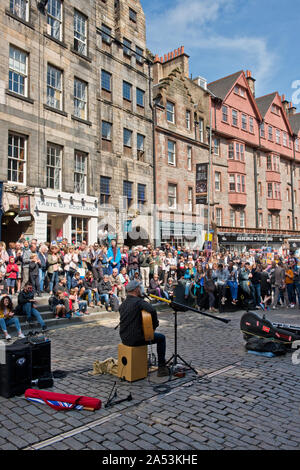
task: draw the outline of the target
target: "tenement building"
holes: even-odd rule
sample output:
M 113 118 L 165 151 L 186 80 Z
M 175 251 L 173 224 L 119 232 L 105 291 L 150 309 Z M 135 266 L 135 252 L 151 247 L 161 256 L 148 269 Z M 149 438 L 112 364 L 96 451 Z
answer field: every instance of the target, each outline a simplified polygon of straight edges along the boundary
M 199 204 L 196 204 L 196 173 L 199 167 L 208 165 L 209 148 L 207 130 L 209 123 L 209 94 L 206 88 L 206 82 L 199 78 L 192 80 L 189 76 L 189 57 L 184 51 L 184 47 L 180 48 L 167 54 L 160 58 L 156 55 L 153 67 L 153 77 L 154 85 L 153 89 L 155 136 L 154 164 L 155 168 L 155 188 L 154 201 L 157 206 L 156 217 L 156 236 L 159 244 L 163 242 L 171 242 L 181 245 L 202 247 L 204 239 L 204 215 Z
M 139 214 L 143 214 L 152 198 L 152 114 L 150 104 L 150 80 L 145 41 L 145 18 L 139 1 L 128 0 L 116 1 L 43 0 L 36 2 L 29 0 L 3 0 L 0 5 L 1 20 L 0 105 L 2 139 L 0 179 L 3 184 L 2 207 L 3 211 L 2 240 L 15 240 L 22 232 L 29 237 L 50 241 L 63 236 L 76 243 L 86 240 L 89 244 L 96 241 L 99 229 L 107 219 L 111 222 L 111 231 L 122 240 L 124 232 L 132 230 Z M 112 207 L 104 212 L 103 205 L 117 207 L 117 217 Z M 125 209 L 133 207 L 132 213 L 128 215 Z M 146 238 L 151 236 L 147 231 Z
M 299 226 L 299 211 L 300 207 L 299 192 L 300 177 L 299 170 L 300 163 L 299 142 L 299 122 L 293 114 L 295 108 L 276 92 L 259 98 L 255 98 L 255 81 L 250 72 L 240 71 L 234 74 L 211 83 L 207 86 L 211 92 L 211 108 L 213 135 L 211 166 L 211 212 L 212 218 L 217 227 L 219 247 L 240 250 L 244 248 L 267 246 L 278 248 L 287 240 L 297 237 Z

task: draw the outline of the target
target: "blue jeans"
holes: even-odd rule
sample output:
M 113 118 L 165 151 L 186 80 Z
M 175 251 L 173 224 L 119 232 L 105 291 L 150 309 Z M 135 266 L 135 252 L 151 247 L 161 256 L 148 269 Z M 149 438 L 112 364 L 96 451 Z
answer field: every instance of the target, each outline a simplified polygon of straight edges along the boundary
M 129 345 L 132 346 L 138 346 L 146 344 L 148 345 L 153 344 L 157 344 L 157 348 L 158 364 L 159 367 L 164 366 L 166 363 L 165 357 L 166 351 L 166 339 L 164 334 L 154 332 L 154 338 L 152 341 L 146 342 L 138 342 L 134 344 Z
M 186 281 L 185 288 L 185 296 L 188 296 L 189 295 L 189 291 L 190 285 L 192 281 Z
M 74 274 L 69 272 L 71 271 L 65 271 L 67 282 L 67 287 L 69 291 L 71 288 L 71 286 L 73 275 Z
M 87 308 L 87 302 L 85 301 L 78 301 L 79 308 L 79 312 L 80 311 L 86 312 Z
M 53 286 L 57 284 L 59 279 L 58 276 L 58 271 L 56 271 L 51 274 L 50 275 L 50 279 L 49 286 L 50 292 L 53 292 Z
M 15 325 L 18 333 L 19 331 L 20 333 L 21 329 L 18 317 L 13 317 L 11 318 L 6 319 L 2 318 L 0 320 L 0 326 L 2 330 L 3 331 L 7 331 L 7 326 Z
M 296 300 L 295 297 L 294 284 L 292 283 L 290 284 L 286 284 L 287 291 L 289 303 L 295 303 Z
M 227 284 L 229 286 L 231 294 L 232 300 L 237 300 L 238 294 L 238 285 L 237 281 L 228 281 Z
M 39 280 L 40 288 L 40 292 L 43 292 L 44 290 L 44 282 L 46 273 L 47 272 L 42 269 L 39 269 Z
M 134 275 L 135 273 L 139 273 L 139 269 L 138 268 L 136 269 L 130 269 L 129 272 L 129 276 L 130 280 L 133 280 L 134 279 Z
M 94 294 L 97 304 L 99 301 L 99 295 L 97 291 L 93 291 L 90 289 L 89 288 L 86 292 L 88 296 L 88 302 L 91 303 L 93 299 L 92 293 L 94 292 Z
M 253 299 L 257 307 L 260 304 L 261 300 L 261 288 L 260 284 L 251 284 L 251 288 Z
M 101 303 L 103 299 L 106 305 L 110 305 L 110 296 L 112 297 L 116 297 L 116 298 L 118 297 L 114 294 L 100 294 Z
M 299 307 L 300 307 L 300 283 L 294 283 L 295 294 L 297 294 Z
M 45 322 L 43 320 L 39 311 L 35 308 L 33 306 L 31 302 L 28 302 L 22 306 L 22 311 L 26 314 L 27 318 L 27 320 L 30 320 L 31 316 L 35 317 L 39 324 L 40 322 L 41 327 L 45 326 Z

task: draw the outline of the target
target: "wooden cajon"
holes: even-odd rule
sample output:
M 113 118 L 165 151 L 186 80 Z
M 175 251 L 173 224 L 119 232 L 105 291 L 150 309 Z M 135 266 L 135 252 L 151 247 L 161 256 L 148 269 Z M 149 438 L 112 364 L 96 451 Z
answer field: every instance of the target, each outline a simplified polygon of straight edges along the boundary
M 131 347 L 123 344 L 119 344 L 118 349 L 118 377 L 123 378 L 128 381 L 131 382 L 138 380 L 143 379 L 147 376 L 148 372 L 147 361 L 147 345 Z

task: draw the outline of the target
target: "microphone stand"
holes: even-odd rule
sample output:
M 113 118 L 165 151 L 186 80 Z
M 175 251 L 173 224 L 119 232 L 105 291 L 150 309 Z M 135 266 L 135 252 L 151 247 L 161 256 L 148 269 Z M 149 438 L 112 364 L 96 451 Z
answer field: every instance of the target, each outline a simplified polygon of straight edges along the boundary
M 178 363 L 178 359 L 185 365 L 190 369 L 194 371 L 199 376 L 199 372 L 189 364 L 178 354 L 177 349 L 177 313 L 181 311 L 181 312 L 185 312 L 190 310 L 195 312 L 199 314 L 199 313 L 214 319 L 221 321 L 229 324 L 230 320 L 205 313 L 198 310 L 194 308 L 183 305 L 176 302 L 172 301 L 150 294 L 150 298 L 156 299 L 168 303 L 173 310 L 174 316 L 174 352 L 170 359 L 168 360 L 166 364 L 171 364 L 171 371 L 169 379 L 170 380 L 174 369 Z

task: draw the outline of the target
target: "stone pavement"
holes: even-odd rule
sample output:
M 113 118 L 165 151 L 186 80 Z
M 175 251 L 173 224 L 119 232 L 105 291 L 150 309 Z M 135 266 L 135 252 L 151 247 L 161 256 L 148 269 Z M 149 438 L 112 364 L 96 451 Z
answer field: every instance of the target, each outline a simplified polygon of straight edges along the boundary
M 34 404 L 25 400 L 23 396 L 6 399 L 0 396 L 0 450 L 11 449 L 62 450 L 162 450 L 166 451 L 234 449 L 246 450 L 285 449 L 300 449 L 300 385 L 299 381 L 300 365 L 292 365 L 291 352 L 282 357 L 268 358 L 247 354 L 239 327 L 240 318 L 243 312 L 225 313 L 221 315 L 232 320 L 228 325 L 191 312 L 178 314 L 178 353 L 198 371 L 198 376 L 190 369 L 184 378 L 157 378 L 155 373 L 151 373 L 146 379 L 132 383 L 125 382 L 111 375 L 90 375 L 95 360 L 102 361 L 110 357 L 117 358 L 118 332 L 115 327 L 118 323 L 118 313 L 105 313 L 94 322 L 64 325 L 46 332 L 51 340 L 52 358 L 52 371 L 61 370 L 68 372 L 64 379 L 55 379 L 54 386 L 50 391 L 91 396 L 104 400 L 102 409 L 93 413 L 88 411 L 56 411 L 45 405 Z M 167 358 L 171 356 L 174 350 L 173 313 L 165 311 L 159 314 L 160 324 L 159 330 L 167 336 Z M 300 310 L 283 310 L 279 309 L 267 315 L 270 320 L 299 325 L 300 321 Z M 131 392 L 133 400 L 108 408 L 104 406 L 116 381 L 118 399 L 127 397 Z M 163 384 L 166 388 L 156 387 Z

